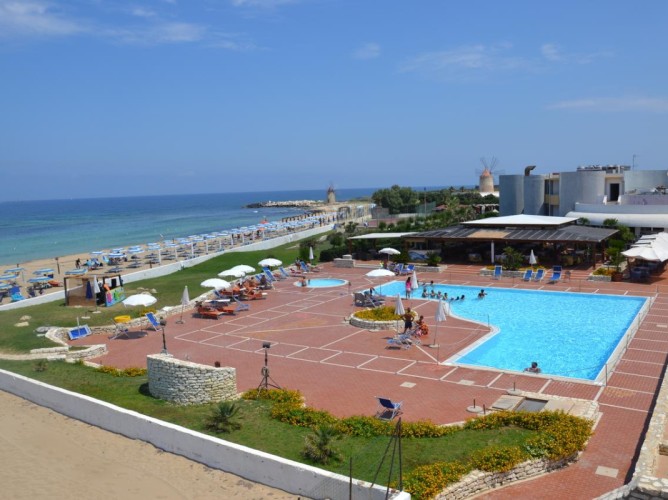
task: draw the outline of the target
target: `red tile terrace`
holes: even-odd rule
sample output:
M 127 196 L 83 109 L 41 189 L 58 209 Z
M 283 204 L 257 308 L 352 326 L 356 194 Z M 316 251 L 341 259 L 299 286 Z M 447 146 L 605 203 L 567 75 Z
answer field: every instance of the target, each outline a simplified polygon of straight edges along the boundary
M 465 410 L 473 404 L 490 406 L 510 388 L 537 393 L 597 401 L 602 415 L 595 428 L 595 433 L 581 459 L 566 469 L 486 493 L 485 498 L 531 498 L 540 490 L 540 498 L 587 499 L 597 497 L 629 481 L 639 448 L 662 379 L 668 353 L 668 288 L 662 276 L 647 284 L 593 282 L 585 280 L 590 270 L 572 271 L 570 280 L 556 284 L 530 283 L 507 277 L 497 280 L 480 276 L 480 265 L 450 265 L 440 273 L 418 273 L 420 281 L 469 285 L 483 288 L 508 287 L 647 296 L 656 296 L 651 308 L 605 386 L 547 377 L 440 365 L 436 362 L 445 360 L 488 332 L 478 324 L 450 317 L 438 326 L 439 350 L 428 348 L 436 331 L 435 302 L 421 299 L 404 300 L 404 304 L 425 317 L 430 327 L 430 337 L 409 349 L 387 349 L 387 340 L 394 331 L 370 331 L 350 326 L 346 320 L 355 309 L 352 293 L 378 284 L 378 280 L 365 277 L 368 268 L 339 269 L 328 263 L 315 277 L 335 277 L 351 281 L 351 287 L 305 288 L 294 286 L 296 278 L 279 281 L 265 300 L 250 301 L 250 310 L 216 320 L 199 318 L 186 311 L 183 324 L 178 324 L 179 308 L 169 318 L 165 331 L 168 351 L 175 357 L 209 365 L 218 361 L 224 366 L 236 367 L 239 392 L 259 387 L 264 359 L 263 342 L 270 342 L 269 363 L 271 378 L 282 387 L 301 390 L 309 406 L 325 409 L 340 417 L 362 414 L 373 415 L 377 407 L 376 395 L 403 401 L 405 420 L 426 419 L 442 424 L 462 421 L 473 416 Z M 145 366 L 147 355 L 162 351 L 161 332 L 131 331 L 127 338 L 104 340 L 110 352 L 96 362 L 117 367 Z M 74 345 L 91 344 L 91 338 L 70 342 Z

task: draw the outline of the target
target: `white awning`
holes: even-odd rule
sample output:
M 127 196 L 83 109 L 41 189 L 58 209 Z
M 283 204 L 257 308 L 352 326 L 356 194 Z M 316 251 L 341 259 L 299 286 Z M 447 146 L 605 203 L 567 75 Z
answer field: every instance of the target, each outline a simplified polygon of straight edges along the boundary
M 347 239 L 383 239 L 400 238 L 408 235 L 417 234 L 413 232 L 389 233 L 372 233 L 351 237 Z

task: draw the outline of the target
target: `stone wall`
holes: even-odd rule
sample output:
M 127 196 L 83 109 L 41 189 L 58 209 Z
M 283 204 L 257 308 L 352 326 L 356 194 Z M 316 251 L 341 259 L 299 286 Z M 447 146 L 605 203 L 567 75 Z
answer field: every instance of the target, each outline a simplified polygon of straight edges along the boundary
M 149 392 L 155 397 L 181 405 L 200 404 L 233 399 L 237 398 L 236 369 L 229 367 L 213 367 L 176 359 L 168 354 L 147 355 L 147 363 L 149 386 Z
M 565 466 L 577 459 L 577 454 L 570 458 L 558 461 L 552 461 L 544 459 L 528 461 L 524 462 L 507 472 L 483 472 L 476 470 L 468 474 L 458 482 L 443 490 L 436 498 L 438 500 L 456 500 L 469 498 L 484 491 L 504 485 L 510 482 L 514 482 L 524 480 Z

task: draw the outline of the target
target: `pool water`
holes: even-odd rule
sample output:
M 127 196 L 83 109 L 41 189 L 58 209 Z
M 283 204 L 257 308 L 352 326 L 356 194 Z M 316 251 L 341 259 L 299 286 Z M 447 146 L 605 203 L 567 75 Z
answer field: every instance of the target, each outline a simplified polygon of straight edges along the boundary
M 644 297 L 637 297 L 496 288 L 486 289 L 487 295 L 484 299 L 477 299 L 479 288 L 463 286 L 435 285 L 433 290 L 447 293 L 450 298 L 465 295 L 465 300 L 448 301 L 453 315 L 497 327 L 499 332 L 488 337 L 459 353 L 448 361 L 469 365 L 490 367 L 499 369 L 521 371 L 533 361 L 537 361 L 543 373 L 580 379 L 595 380 L 648 299 Z M 405 282 L 393 282 L 375 288 L 382 294 L 396 296 L 405 294 Z M 447 344 L 447 319 L 441 328 L 439 344 Z M 421 298 L 421 288 L 412 292 L 412 298 Z
M 307 287 L 315 288 L 332 287 L 341 286 L 347 284 L 347 281 L 342 279 L 328 278 L 312 278 L 307 280 Z M 301 280 L 294 282 L 295 286 L 301 286 Z

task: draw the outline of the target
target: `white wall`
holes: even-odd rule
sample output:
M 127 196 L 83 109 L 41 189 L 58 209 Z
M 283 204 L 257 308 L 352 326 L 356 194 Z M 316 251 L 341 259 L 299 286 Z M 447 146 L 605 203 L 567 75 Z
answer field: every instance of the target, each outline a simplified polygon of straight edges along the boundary
M 48 385 L 4 370 L 0 370 L 0 389 L 51 409 L 57 412 L 124 436 L 148 442 L 163 450 L 180 455 L 208 466 L 238 475 L 247 479 L 286 491 L 293 494 L 318 499 L 322 498 L 349 499 L 349 478 L 275 456 L 193 431 L 69 391 Z M 352 486 L 353 498 L 373 500 L 385 498 L 385 488 L 378 486 L 371 488 L 369 483 L 354 480 Z M 409 500 L 411 496 L 405 492 L 392 497 L 397 500 Z

